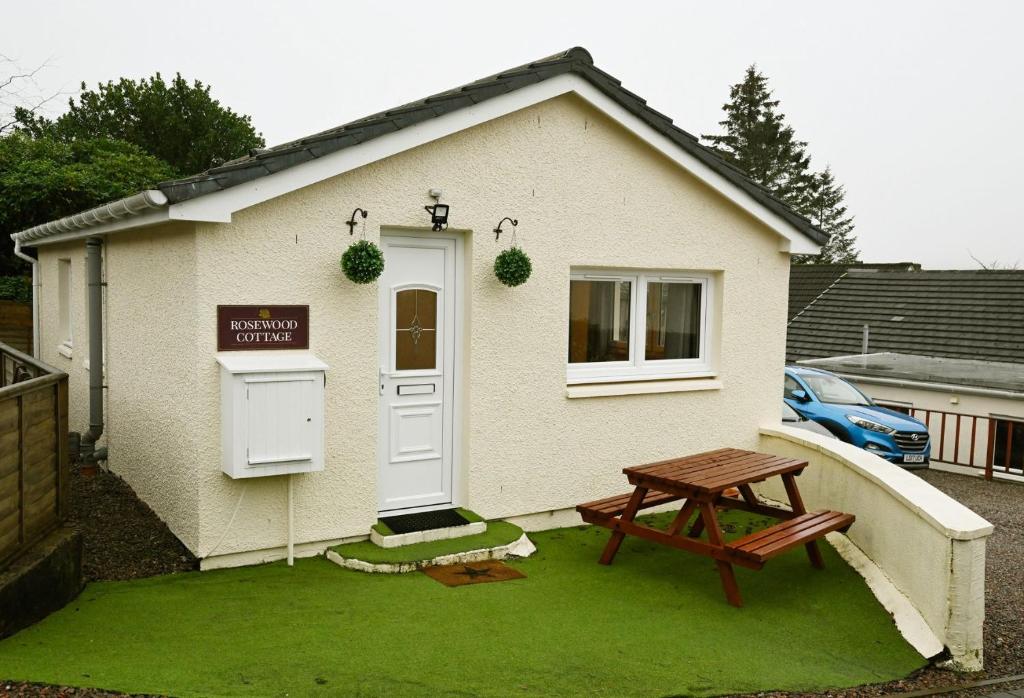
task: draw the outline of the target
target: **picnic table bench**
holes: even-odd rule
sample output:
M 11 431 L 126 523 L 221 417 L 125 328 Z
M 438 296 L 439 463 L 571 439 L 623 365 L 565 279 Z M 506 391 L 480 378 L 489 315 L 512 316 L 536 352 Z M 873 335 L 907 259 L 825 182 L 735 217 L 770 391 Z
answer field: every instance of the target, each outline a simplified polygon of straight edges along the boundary
M 806 512 L 795 478 L 808 466 L 807 461 L 730 448 L 623 469 L 633 488 L 632 492 L 578 505 L 577 510 L 584 521 L 612 529 L 612 534 L 598 562 L 611 564 L 626 534 L 714 558 L 728 602 L 738 607 L 743 605 L 732 564 L 758 570 L 771 558 L 801 545 L 805 547 L 811 563 L 816 569 L 825 567 L 816 541 L 832 531 L 846 531 L 856 519 L 852 514 L 829 511 Z M 716 508 L 742 510 L 780 519 L 780 523 L 726 543 L 717 517 Z M 640 510 L 680 500 L 684 503 L 667 529 L 661 530 L 634 521 Z M 759 500 L 750 486 L 772 477 L 782 477 L 791 510 L 769 505 Z M 685 534 L 681 533 L 695 513 L 697 517 Z M 729 496 L 728 490 L 738 491 L 739 496 Z M 699 538 L 706 529 L 707 541 Z

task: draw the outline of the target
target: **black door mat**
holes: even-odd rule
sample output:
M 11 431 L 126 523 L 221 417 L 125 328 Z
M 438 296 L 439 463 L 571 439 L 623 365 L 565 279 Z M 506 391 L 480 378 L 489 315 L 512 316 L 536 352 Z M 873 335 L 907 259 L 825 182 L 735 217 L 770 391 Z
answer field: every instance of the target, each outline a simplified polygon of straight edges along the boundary
M 466 525 L 470 523 L 454 509 L 416 513 L 382 518 L 380 519 L 394 534 L 401 534 Z

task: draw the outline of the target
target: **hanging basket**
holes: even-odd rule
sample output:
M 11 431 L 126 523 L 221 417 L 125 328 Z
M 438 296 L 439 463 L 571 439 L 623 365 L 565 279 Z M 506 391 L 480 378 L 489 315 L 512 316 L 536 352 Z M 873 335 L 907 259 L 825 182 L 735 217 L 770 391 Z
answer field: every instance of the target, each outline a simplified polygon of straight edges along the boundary
M 528 255 L 519 246 L 513 246 L 499 253 L 494 264 L 494 272 L 499 281 L 506 286 L 515 287 L 525 283 L 529 278 L 532 272 L 532 264 Z
M 368 284 L 378 279 L 384 270 L 384 260 L 383 253 L 377 245 L 370 241 L 363 239 L 352 244 L 343 254 L 341 260 L 341 268 L 348 279 L 357 284 Z

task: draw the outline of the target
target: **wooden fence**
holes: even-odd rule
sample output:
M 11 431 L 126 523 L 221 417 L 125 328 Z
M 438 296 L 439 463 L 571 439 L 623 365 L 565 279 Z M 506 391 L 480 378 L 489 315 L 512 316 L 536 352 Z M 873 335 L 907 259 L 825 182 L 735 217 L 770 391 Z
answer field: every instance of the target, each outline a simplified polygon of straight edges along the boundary
M 32 353 L 33 328 L 32 317 L 32 304 L 7 300 L 0 300 L 0 343 L 8 345 L 19 351 L 27 353 Z
M 909 408 L 905 412 L 927 424 L 931 437 L 931 460 L 943 463 L 983 470 L 986 478 L 991 480 L 994 474 L 1024 475 L 1024 459 L 1021 455 L 1019 444 L 1015 445 L 1014 433 L 1020 430 L 1020 421 L 1012 418 L 987 415 L 975 415 L 920 408 Z
M 68 375 L 41 362 L 5 344 L 0 344 L 0 569 L 67 519 L 69 476 L 68 445 Z

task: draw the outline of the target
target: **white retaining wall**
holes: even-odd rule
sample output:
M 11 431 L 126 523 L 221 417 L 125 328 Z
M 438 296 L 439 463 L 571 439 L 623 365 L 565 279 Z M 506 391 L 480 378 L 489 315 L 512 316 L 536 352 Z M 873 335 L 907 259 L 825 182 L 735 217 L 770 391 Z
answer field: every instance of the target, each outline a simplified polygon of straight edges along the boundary
M 982 627 L 984 618 L 985 542 L 994 529 L 989 522 L 911 473 L 855 446 L 802 430 L 781 426 L 761 428 L 760 451 L 808 460 L 809 466 L 797 480 L 807 510 L 828 509 L 852 513 L 858 517 L 847 536 L 912 604 L 941 643 L 950 651 L 955 668 L 971 671 L 982 669 Z M 763 496 L 788 502 L 779 477 L 758 487 Z

